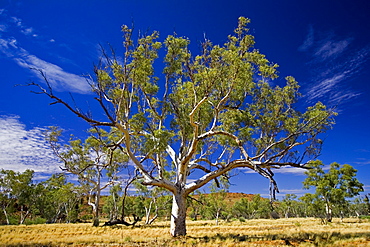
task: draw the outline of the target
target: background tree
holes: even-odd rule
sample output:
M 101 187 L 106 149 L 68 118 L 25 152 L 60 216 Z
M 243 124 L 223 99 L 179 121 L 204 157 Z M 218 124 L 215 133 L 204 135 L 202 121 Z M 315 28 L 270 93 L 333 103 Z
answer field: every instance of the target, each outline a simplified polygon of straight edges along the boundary
M 282 200 L 278 202 L 278 211 L 280 211 L 282 216 L 283 217 L 287 218 L 292 217 L 297 217 L 298 214 L 299 216 L 299 202 L 295 199 L 297 199 L 297 196 L 293 194 L 286 194 Z
M 101 129 L 93 128 L 89 130 L 89 137 L 83 142 L 79 139 L 74 139 L 70 140 L 68 145 L 61 147 L 59 138 L 61 134 L 61 130 L 52 126 L 47 133 L 47 138 L 55 154 L 63 161 L 64 165 L 63 170 L 71 173 L 77 176 L 82 188 L 88 196 L 88 204 L 92 207 L 93 213 L 93 226 L 99 226 L 99 209 L 101 192 L 116 181 L 116 174 L 119 168 L 128 162 L 125 155 L 117 149 L 115 145 L 111 145 L 110 138 L 114 138 L 107 132 Z
M 210 187 L 210 192 L 207 196 L 205 201 L 203 209 L 208 217 L 208 218 L 213 219 L 215 220 L 216 224 L 217 225 L 218 225 L 220 216 L 221 217 L 226 216 L 228 215 L 225 215 L 228 207 L 226 200 L 227 192 L 228 192 L 229 184 L 226 177 L 221 177 L 221 182 L 222 186 L 220 186 L 218 182 L 213 182 Z
M 120 214 L 122 213 L 122 198 L 121 200 L 122 194 L 122 189 L 120 184 L 116 184 L 110 187 L 110 192 L 109 196 L 106 197 L 105 202 L 103 208 L 103 212 L 109 215 L 109 221 L 111 222 L 117 220 L 121 218 Z
M 353 217 L 360 217 L 365 216 L 368 214 L 367 211 L 367 206 L 365 202 L 364 198 L 358 197 L 351 201 L 350 203 L 348 211 L 349 210 L 348 216 Z
M 10 213 L 14 210 L 14 206 L 16 202 L 16 200 L 12 195 L 12 184 L 14 183 L 14 179 L 13 178 L 15 174 L 14 171 L 1 169 L 0 172 L 0 203 L 5 220 L 7 225 L 11 224 L 9 219 Z
M 206 199 L 205 194 L 198 190 L 196 191 L 195 191 L 188 196 L 187 204 L 189 209 L 189 217 L 194 221 L 199 219 L 198 216 L 202 218 L 206 218 L 205 217 L 203 214 L 205 205 L 206 205 Z
M 154 187 L 150 188 L 146 186 L 142 185 L 141 179 L 137 179 L 134 183 L 136 190 L 136 194 L 141 198 L 143 202 L 143 206 L 145 210 L 145 224 L 151 224 L 160 216 L 164 214 L 167 208 L 166 205 L 172 202 L 166 195 L 169 193 L 161 187 Z
M 38 193 L 42 202 L 38 207 L 42 216 L 46 219 L 48 223 L 55 223 L 59 220 L 62 220 L 67 223 L 75 223 L 78 218 L 78 213 L 79 203 L 82 196 L 81 189 L 75 185 L 69 182 L 67 183 L 66 175 L 62 173 L 58 174 L 53 174 L 49 179 L 39 185 L 43 185 L 43 191 Z
M 284 166 L 303 167 L 307 157 L 318 155 L 321 146 L 320 133 L 324 132 L 332 126 L 334 113 L 319 102 L 302 112 L 294 109 L 299 95 L 298 84 L 293 77 L 286 77 L 285 83 L 269 83 L 277 77 L 277 65 L 268 61 L 264 55 L 254 48 L 254 37 L 248 33 L 249 19 L 240 16 L 238 26 L 223 45 L 214 45 L 207 39 L 202 43 L 200 55 L 193 56 L 188 47 L 190 42 L 187 38 L 169 35 L 163 43 L 157 41 L 159 34 L 155 32 L 142 36 L 135 43 L 132 29 L 122 25 L 124 50 L 122 60 L 108 55 L 103 65 L 95 67 L 95 79 L 91 78 L 90 83 L 99 107 L 106 116 L 105 120 L 95 117 L 89 110 L 85 113 L 79 108 L 75 108 L 73 102 L 68 102 L 55 95 L 44 73 L 40 71 L 48 86 L 46 89 L 36 84 L 42 93 L 50 97 L 53 101 L 64 105 L 75 114 L 94 126 L 104 126 L 113 128 L 118 137 L 116 143 L 129 158 L 142 175 L 144 185 L 161 187 L 172 193 L 173 199 L 171 218 L 171 236 L 186 235 L 186 199 L 189 194 L 216 178 L 236 168 L 249 168 L 270 180 L 273 195 L 277 188 L 272 169 Z M 163 45 L 165 49 L 163 76 L 158 78 L 159 72 L 155 72 L 154 63 L 162 52 L 158 52 Z M 169 179 L 164 176 L 165 171 L 173 172 L 174 176 Z M 194 179 L 188 180 L 189 175 Z
M 325 223 L 325 204 L 323 200 L 321 200 L 317 194 L 307 193 L 305 195 L 299 198 L 299 200 L 303 203 L 304 211 L 304 216 L 307 217 L 312 217 L 321 218 L 322 222 Z
M 369 192 L 366 196 L 365 194 L 364 202 L 366 205 L 367 213 L 365 214 L 370 215 L 370 203 L 369 196 L 370 198 L 370 193 Z
M 265 198 L 261 198 L 260 194 L 255 194 L 251 200 L 248 200 L 248 198 L 242 198 L 234 204 L 233 209 L 234 215 L 238 218 L 249 219 L 268 218 L 270 217 L 271 209 L 270 201 Z
M 2 196 L 1 196 L 4 200 L 3 207 L 3 211 L 6 217 L 6 220 L 9 225 L 9 218 L 7 210 L 13 208 L 19 212 L 19 224 L 23 224 L 28 216 L 31 214 L 34 201 L 33 199 L 34 193 L 34 187 L 32 182 L 34 171 L 30 170 L 27 170 L 22 173 L 11 170 L 3 170 L 3 168 L 0 172 L 0 187 Z
M 305 172 L 307 178 L 303 182 L 304 188 L 308 190 L 311 186 L 315 188 L 315 196 L 324 202 L 325 207 L 326 219 L 328 222 L 332 222 L 333 212 L 333 208 L 336 208 L 339 213 L 347 203 L 346 198 L 350 198 L 360 194 L 359 192 L 363 191 L 363 184 L 358 181 L 356 177 L 357 170 L 348 164 L 342 165 L 336 163 L 332 163 L 328 171 L 324 172 L 324 165 L 321 161 L 318 160 L 310 162 L 309 166 L 311 169 Z M 342 217 L 342 213 L 340 213 L 341 219 Z

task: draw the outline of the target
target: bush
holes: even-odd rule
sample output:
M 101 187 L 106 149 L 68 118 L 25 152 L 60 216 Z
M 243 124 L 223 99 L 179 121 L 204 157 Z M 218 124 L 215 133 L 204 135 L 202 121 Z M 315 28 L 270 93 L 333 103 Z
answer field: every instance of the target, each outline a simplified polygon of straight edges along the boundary
M 17 217 L 11 216 L 9 218 L 9 224 L 12 225 L 18 225 L 19 223 L 19 219 Z
M 25 225 L 41 224 L 45 224 L 47 220 L 43 218 L 39 217 L 38 217 L 34 219 L 26 219 L 24 223 L 25 223 Z
M 87 214 L 85 216 L 84 214 L 81 218 L 83 221 L 84 219 L 84 221 L 93 219 L 93 216 L 91 214 Z
M 366 219 L 370 221 L 370 215 L 363 215 L 359 216 L 359 219 Z

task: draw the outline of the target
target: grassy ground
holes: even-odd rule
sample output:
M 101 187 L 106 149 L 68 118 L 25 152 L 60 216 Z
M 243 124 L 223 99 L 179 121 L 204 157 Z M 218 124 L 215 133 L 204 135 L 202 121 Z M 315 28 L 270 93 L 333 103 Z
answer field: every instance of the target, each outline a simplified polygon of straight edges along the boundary
M 169 222 L 157 222 L 150 226 L 140 225 L 134 228 L 122 226 L 104 227 L 93 227 L 89 224 L 61 224 L 18 226 L 0 226 L 0 246 L 117 246 L 241 246 L 280 246 L 284 245 L 297 246 L 370 246 L 370 224 L 369 220 L 347 219 L 342 223 L 337 220 L 327 225 L 321 225 L 319 219 L 298 219 L 256 220 L 248 220 L 244 222 L 222 222 L 217 226 L 211 221 L 189 221 L 187 226 L 188 236 L 179 238 L 172 238 L 169 234 Z

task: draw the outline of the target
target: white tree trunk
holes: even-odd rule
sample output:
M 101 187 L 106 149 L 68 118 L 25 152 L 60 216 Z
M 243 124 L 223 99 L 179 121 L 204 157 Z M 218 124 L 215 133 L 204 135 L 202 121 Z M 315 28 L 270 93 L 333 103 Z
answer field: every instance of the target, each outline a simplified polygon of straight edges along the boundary
M 332 209 L 328 202 L 327 202 L 325 206 L 326 206 L 326 214 L 327 222 L 332 222 Z
M 217 210 L 216 215 L 216 226 L 218 226 L 219 222 L 219 212 L 221 211 Z
M 185 236 L 186 234 L 186 195 L 183 194 L 185 193 L 175 193 L 173 196 L 173 200 L 171 216 L 171 221 L 170 232 L 173 237 L 181 236 Z
M 10 223 L 7 212 L 5 208 L 3 208 L 3 212 L 5 216 L 7 224 L 8 225 L 10 225 Z

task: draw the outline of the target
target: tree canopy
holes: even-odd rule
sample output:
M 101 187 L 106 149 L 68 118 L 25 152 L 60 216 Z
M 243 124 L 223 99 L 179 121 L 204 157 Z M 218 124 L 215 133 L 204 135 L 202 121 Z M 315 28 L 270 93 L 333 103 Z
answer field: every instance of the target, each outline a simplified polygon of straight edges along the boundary
M 100 108 L 104 113 L 105 120 L 99 115 L 83 111 L 55 94 L 42 71 L 41 72 L 49 87 L 45 89 L 38 85 L 42 93 L 47 95 L 56 103 L 60 103 L 93 126 L 106 126 L 116 133 L 116 138 L 113 146 L 118 147 L 125 154 L 141 173 L 144 185 L 158 186 L 166 189 L 173 194 L 171 232 L 172 236 L 185 235 L 186 199 L 187 195 L 211 181 L 235 168 L 248 168 L 271 180 L 273 193 L 277 189 L 272 170 L 283 166 L 304 167 L 309 158 L 318 154 L 322 145 L 319 135 L 329 129 L 334 123 L 333 117 L 335 113 L 319 102 L 303 111 L 298 111 L 295 105 L 300 95 L 298 82 L 291 76 L 286 76 L 284 85 L 279 85 L 272 80 L 278 78 L 277 64 L 271 62 L 254 47 L 254 37 L 248 33 L 249 18 L 240 17 L 237 27 L 224 44 L 216 45 L 206 38 L 202 44 L 199 55 L 193 55 L 189 49 L 190 39 L 171 34 L 162 42 L 158 41 L 160 33 L 154 32 L 141 36 L 135 42 L 133 38 L 133 30 L 127 26 L 122 26 L 124 51 L 123 56 L 107 55 L 102 63 L 94 68 L 95 75 L 90 81 L 92 90 Z M 163 64 L 161 73 L 155 70 L 162 67 L 155 62 L 163 53 L 164 49 Z
M 346 198 L 350 198 L 359 195 L 359 192 L 363 192 L 363 184 L 359 182 L 356 176 L 357 170 L 350 165 L 347 164 L 341 165 L 335 162 L 331 164 L 327 172 L 324 169 L 324 165 L 321 161 L 317 160 L 309 163 L 309 167 L 312 168 L 304 173 L 308 176 L 303 182 L 304 188 L 315 187 L 315 196 L 320 200 L 324 202 L 325 206 L 326 218 L 328 222 L 331 222 L 333 208 L 338 208 L 340 210 L 346 203 Z

